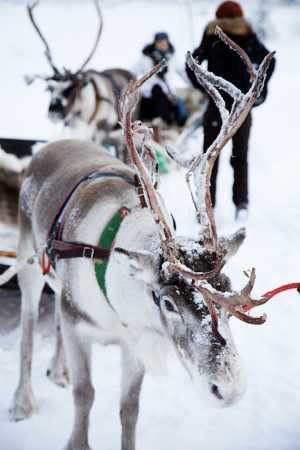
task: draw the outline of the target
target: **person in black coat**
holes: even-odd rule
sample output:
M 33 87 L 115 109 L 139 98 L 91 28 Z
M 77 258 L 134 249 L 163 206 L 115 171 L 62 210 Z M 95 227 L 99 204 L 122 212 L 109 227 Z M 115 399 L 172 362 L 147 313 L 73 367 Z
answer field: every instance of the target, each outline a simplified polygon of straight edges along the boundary
M 220 26 L 223 31 L 247 53 L 254 66 L 258 67 L 266 55 L 269 53 L 265 46 L 261 43 L 248 22 L 244 17 L 242 8 L 238 3 L 231 1 L 226 1 L 219 6 L 216 12 L 216 20 L 208 23 L 199 47 L 193 52 L 193 56 L 201 64 L 205 59 L 208 64 L 208 70 L 232 83 L 245 93 L 249 90 L 250 86 L 249 76 L 245 65 L 239 56 L 223 43 L 215 33 L 216 24 Z M 252 118 L 250 112 L 243 124 L 232 138 L 232 154 L 230 162 L 234 172 L 233 195 L 233 201 L 236 207 L 236 218 L 247 216 L 248 200 L 248 165 L 247 161 L 249 140 Z M 212 99 L 209 99 L 208 107 L 204 117 L 204 152 L 208 149 L 219 133 L 221 125 L 220 115 Z M 264 88 L 254 107 L 264 103 L 267 96 L 268 82 L 274 70 L 275 62 L 273 58 L 268 70 Z M 211 178 L 211 194 L 213 205 L 215 205 L 216 197 L 216 181 L 218 169 L 218 161 L 216 161 Z M 203 87 L 198 83 L 193 71 L 186 65 L 187 74 L 194 87 L 203 91 Z M 228 94 L 221 92 L 225 101 L 227 109 L 231 107 L 232 101 Z

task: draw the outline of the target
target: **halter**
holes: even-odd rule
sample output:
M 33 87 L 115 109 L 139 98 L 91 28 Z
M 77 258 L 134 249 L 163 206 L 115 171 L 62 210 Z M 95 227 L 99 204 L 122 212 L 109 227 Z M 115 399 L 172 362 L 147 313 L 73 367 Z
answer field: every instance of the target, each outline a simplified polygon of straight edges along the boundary
M 88 121 L 89 126 L 90 125 L 96 117 L 99 111 L 101 101 L 102 101 L 106 102 L 112 106 L 114 106 L 112 101 L 108 98 L 100 95 L 100 94 L 96 81 L 92 78 L 89 80 L 93 88 L 95 96 L 95 107 L 93 112 L 91 116 Z
M 144 208 L 146 204 L 141 185 L 137 176 L 131 176 L 117 172 L 111 172 L 93 171 L 82 177 L 73 187 L 66 197 L 54 218 L 48 231 L 47 242 L 42 257 L 41 266 L 44 275 L 48 274 L 52 266 L 55 270 L 56 261 L 60 259 L 87 258 L 102 261 L 108 261 L 111 253 L 111 247 L 106 248 L 80 242 L 66 241 L 62 238 L 65 222 L 65 214 L 68 204 L 75 194 L 82 186 L 90 182 L 104 178 L 118 178 L 123 180 L 136 188 L 140 201 L 141 207 Z M 128 214 L 129 210 L 123 207 L 117 213 L 121 214 L 122 219 Z
M 68 102 L 65 111 L 65 118 L 70 114 L 78 96 L 79 96 L 82 89 L 89 83 L 90 83 L 93 89 L 95 98 L 95 106 L 93 111 L 88 121 L 89 126 L 96 117 L 99 111 L 100 105 L 101 102 L 105 102 L 109 104 L 114 107 L 113 101 L 107 97 L 102 96 L 99 91 L 96 81 L 92 78 L 88 78 L 86 84 L 82 84 L 82 79 L 74 79 L 71 81 L 73 84 L 73 90 L 71 94 L 68 98 Z M 115 95 L 115 89 L 114 92 Z

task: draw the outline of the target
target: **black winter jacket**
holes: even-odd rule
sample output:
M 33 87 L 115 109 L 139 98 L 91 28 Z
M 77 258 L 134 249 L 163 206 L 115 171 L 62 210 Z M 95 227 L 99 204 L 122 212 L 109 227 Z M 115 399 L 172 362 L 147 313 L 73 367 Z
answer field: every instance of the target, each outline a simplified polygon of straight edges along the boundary
M 219 37 L 214 34 L 216 25 L 219 25 L 225 33 L 247 53 L 252 63 L 257 66 L 262 62 L 263 58 L 267 55 L 268 51 L 259 40 L 249 24 L 244 18 L 235 18 L 233 19 L 219 19 L 209 23 L 204 33 L 202 41 L 199 46 L 193 53 L 193 57 L 197 59 L 200 64 L 206 59 L 208 63 L 208 70 L 214 73 L 215 75 L 220 76 L 237 86 L 243 93 L 247 92 L 250 86 L 249 76 L 245 65 L 239 56 L 221 41 Z M 261 95 L 255 105 L 261 104 L 266 99 L 268 82 L 274 70 L 275 64 L 275 60 L 273 59 L 268 70 L 264 87 Z M 203 87 L 199 84 L 192 70 L 186 65 L 186 70 L 189 78 L 194 86 L 204 92 Z M 227 104 L 231 104 L 228 94 L 224 94 L 224 98 Z

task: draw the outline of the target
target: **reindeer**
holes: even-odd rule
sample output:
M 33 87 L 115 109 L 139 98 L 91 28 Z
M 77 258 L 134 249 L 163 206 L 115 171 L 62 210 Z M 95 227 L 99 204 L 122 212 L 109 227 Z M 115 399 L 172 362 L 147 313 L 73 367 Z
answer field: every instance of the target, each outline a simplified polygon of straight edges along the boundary
M 34 10 L 37 5 L 38 1 L 27 7 L 29 18 L 34 28 L 45 47 L 45 55 L 53 73 L 49 76 L 37 75 L 25 77 L 27 84 L 31 84 L 35 79 L 40 79 L 46 82 L 51 98 L 48 113 L 49 118 L 53 123 L 61 122 L 75 133 L 81 132 L 84 126 L 84 137 L 99 143 L 106 139 L 108 143 L 117 144 L 118 140 L 109 138 L 108 134 L 117 128 L 118 122 L 118 99 L 123 89 L 133 77 L 131 73 L 121 68 L 117 68 L 100 71 L 90 69 L 86 70 L 86 67 L 94 55 L 99 44 L 103 29 L 103 18 L 98 0 L 93 0 L 96 8 L 99 20 L 99 26 L 95 42 L 87 58 L 75 72 L 65 69 L 59 70 L 54 63 L 50 48 L 34 17 Z
M 243 392 L 243 379 L 239 356 L 230 330 L 229 317 L 233 316 L 249 324 L 263 324 L 266 316 L 252 317 L 247 311 L 267 302 L 269 297 L 252 300 L 251 295 L 255 280 L 255 269 L 251 271 L 245 287 L 239 292 L 233 290 L 229 279 L 222 271 L 225 264 L 236 252 L 246 237 L 242 228 L 230 237 L 218 237 L 211 202 L 209 185 L 213 164 L 227 141 L 242 123 L 261 91 L 272 54 L 268 54 L 255 74 L 244 52 L 217 29 L 220 37 L 243 58 L 251 73 L 252 86 L 244 95 L 233 85 L 205 70 L 188 53 L 187 61 L 220 110 L 223 124 L 219 135 L 204 155 L 199 155 L 189 166 L 187 177 L 200 225 L 199 238 L 176 236 L 172 221 L 156 188 L 157 171 L 147 147 L 150 131 L 140 122 L 133 120 L 139 88 L 150 76 L 160 70 L 161 65 L 156 66 L 142 79 L 129 84 L 120 101 L 120 119 L 132 164 L 132 168 L 108 155 L 92 143 L 77 140 L 64 140 L 49 144 L 33 157 L 21 190 L 20 203 L 19 282 L 22 293 L 22 333 L 20 381 L 14 397 L 11 413 L 14 420 L 24 419 L 34 413 L 35 405 L 31 384 L 31 368 L 34 324 L 38 311 L 39 298 L 45 281 L 40 268 L 54 281 L 54 273 L 58 278 L 56 285 L 64 340 L 73 388 L 75 415 L 73 429 L 66 450 L 86 450 L 90 448 L 88 441 L 89 415 L 94 399 L 94 389 L 91 382 L 91 345 L 94 340 L 104 345 L 118 344 L 122 352 L 122 388 L 120 404 L 122 431 L 122 450 L 134 450 L 140 393 L 145 373 L 164 360 L 167 351 L 175 353 L 187 371 L 197 391 L 204 388 L 212 402 L 221 406 L 228 406 L 236 402 Z M 112 247 L 97 245 L 105 227 L 117 213 L 120 219 Z M 219 89 L 226 91 L 234 100 L 231 111 L 227 111 Z M 144 151 L 141 157 L 136 149 L 135 138 L 142 135 Z M 104 285 L 97 281 L 96 271 L 105 267 Z

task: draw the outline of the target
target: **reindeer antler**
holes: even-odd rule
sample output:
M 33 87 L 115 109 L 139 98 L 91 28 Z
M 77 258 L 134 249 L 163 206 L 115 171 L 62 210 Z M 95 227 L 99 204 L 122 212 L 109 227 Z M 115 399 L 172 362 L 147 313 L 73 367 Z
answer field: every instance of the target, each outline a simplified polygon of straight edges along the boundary
M 226 345 L 226 341 L 220 333 L 218 329 L 218 316 L 215 309 L 215 305 L 219 305 L 223 309 L 231 315 L 244 322 L 254 325 L 260 325 L 265 323 L 267 316 L 264 314 L 258 317 L 253 317 L 245 313 L 255 307 L 263 305 L 271 299 L 266 296 L 263 297 L 259 300 L 253 300 L 250 295 L 254 285 L 256 276 L 255 269 L 252 269 L 249 280 L 244 288 L 239 292 L 221 292 L 213 288 L 211 285 L 206 282 L 197 283 L 194 287 L 201 294 L 211 316 L 211 323 L 212 331 L 216 338 L 222 345 Z
M 75 75 L 78 75 L 86 66 L 89 63 L 93 56 L 97 48 L 98 44 L 99 44 L 103 29 L 103 18 L 100 6 L 98 0 L 92 0 L 95 5 L 97 12 L 99 20 L 99 26 L 95 42 L 90 53 L 84 62 L 76 72 Z
M 220 28 L 216 26 L 216 34 L 232 49 L 237 52 L 245 63 L 253 84 L 245 95 L 234 85 L 220 77 L 216 76 L 199 65 L 189 52 L 187 55 L 187 63 L 194 72 L 198 81 L 212 98 L 220 113 L 222 124 L 219 134 L 203 156 L 203 153 L 194 160 L 186 175 L 186 178 L 199 221 L 202 226 L 202 232 L 207 238 L 207 243 L 213 251 L 217 251 L 217 234 L 210 193 L 210 180 L 213 166 L 222 149 L 235 133 L 244 121 L 262 90 L 269 65 L 275 52 L 267 54 L 256 73 L 254 73 L 250 59 L 244 51 L 240 47 L 224 34 Z M 226 110 L 225 101 L 218 90 L 223 90 L 232 97 L 233 101 L 232 107 L 230 111 Z
M 103 20 L 101 11 L 100 6 L 98 0 L 92 0 L 95 5 L 99 19 L 99 26 L 95 42 L 90 53 L 78 70 L 73 74 L 65 69 L 64 68 L 64 72 L 60 72 L 58 68 L 54 64 L 49 44 L 42 33 L 36 21 L 33 13 L 35 9 L 39 2 L 39 0 L 36 0 L 35 2 L 27 6 L 27 9 L 30 20 L 39 37 L 43 43 L 45 47 L 45 55 L 54 73 L 54 76 L 46 76 L 36 75 L 31 77 L 27 77 L 26 80 L 27 84 L 31 84 L 35 79 L 42 79 L 47 81 L 52 79 L 61 80 L 68 79 L 70 76 L 75 77 L 80 74 L 92 58 L 96 50 L 100 40 L 102 34 L 103 26 Z
M 162 268 L 162 274 L 166 280 L 176 275 L 192 280 L 192 285 L 203 297 L 207 305 L 212 318 L 212 330 L 221 343 L 225 342 L 223 338 L 218 331 L 218 317 L 215 310 L 215 303 L 242 321 L 253 324 L 262 324 L 266 319 L 265 315 L 258 317 L 252 317 L 244 313 L 267 302 L 270 298 L 266 296 L 258 300 L 253 300 L 250 295 L 255 281 L 255 272 L 253 268 L 247 285 L 239 292 L 222 293 L 214 288 L 206 281 L 218 274 L 225 263 L 228 250 L 224 242 L 218 243 L 217 234 L 210 195 L 210 178 L 213 165 L 224 146 L 244 121 L 252 106 L 262 90 L 267 70 L 274 53 L 267 54 L 255 75 L 250 66 L 250 61 L 246 54 L 219 29 L 215 30 L 222 40 L 241 56 L 247 66 L 250 76 L 253 80 L 251 87 L 245 95 L 235 86 L 229 82 L 203 69 L 193 58 L 189 52 L 187 56 L 187 63 L 194 70 L 198 80 L 204 87 L 212 98 L 220 112 L 222 123 L 221 131 L 206 153 L 195 158 L 187 174 L 187 181 L 197 213 L 201 221 L 206 246 L 210 254 L 214 254 L 215 265 L 213 269 L 205 273 L 193 271 L 183 263 L 179 248 L 176 247 L 173 232 L 165 215 L 159 198 L 146 167 L 135 146 L 134 135 L 139 134 L 144 135 L 144 145 L 147 141 L 147 137 L 151 136 L 150 130 L 140 121 L 132 122 L 135 109 L 139 99 L 139 89 L 149 78 L 157 73 L 164 66 L 164 62 L 155 66 L 143 77 L 135 82 L 131 81 L 120 99 L 119 108 L 120 122 L 122 126 L 130 156 L 146 198 L 146 202 L 160 231 L 164 261 Z M 233 105 L 230 111 L 226 109 L 225 102 L 218 89 L 225 91 L 233 98 Z M 191 177 L 196 181 L 196 193 L 195 195 L 191 183 Z M 240 241 L 240 234 L 233 239 Z
M 164 257 L 163 272 L 167 279 L 177 274 L 193 280 L 202 280 L 211 278 L 221 269 L 222 259 L 218 259 L 215 267 L 210 272 L 195 272 L 181 262 L 179 252 L 174 243 L 174 235 L 163 210 L 160 200 L 151 180 L 147 169 L 135 146 L 134 135 L 139 133 L 151 134 L 149 129 L 139 121 L 132 122 L 133 115 L 139 99 L 139 89 L 148 79 L 161 70 L 166 63 L 164 61 L 155 66 L 143 77 L 135 82 L 131 81 L 126 89 L 123 93 L 119 103 L 119 115 L 125 138 L 126 144 L 128 148 L 132 163 L 135 168 L 145 195 L 146 201 L 156 223 L 158 224 L 160 232 Z
M 38 35 L 42 41 L 45 47 L 45 55 L 49 63 L 53 70 L 54 74 L 55 75 L 59 75 L 60 73 L 53 61 L 50 48 L 47 42 L 35 20 L 33 12 L 39 2 L 39 0 L 38 0 L 31 4 L 32 5 L 27 5 L 27 9 L 29 16 L 31 22 Z M 42 78 L 44 77 L 38 76 L 34 77 L 37 78 Z
M 145 194 L 148 205 L 153 214 L 156 222 L 160 228 L 164 251 L 167 253 L 174 240 L 173 233 L 164 215 L 156 192 L 151 181 L 149 174 L 136 148 L 133 137 L 136 132 L 141 130 L 142 124 L 141 122 L 136 122 L 132 123 L 133 114 L 139 100 L 139 94 L 138 90 L 143 83 L 153 75 L 159 72 L 165 63 L 163 62 L 154 67 L 142 78 L 134 82 L 131 81 L 121 97 L 119 106 L 120 120 L 124 133 L 126 142 L 132 162 L 136 170 Z M 147 127 L 144 127 L 146 133 Z
M 245 64 L 250 78 L 250 82 L 253 82 L 255 79 L 255 73 L 250 59 L 245 51 L 225 34 L 219 26 L 216 26 L 215 32 L 220 38 L 229 48 L 237 53 L 241 58 Z
M 237 292 L 223 293 L 218 291 L 207 284 L 203 283 L 198 284 L 196 288 L 203 296 L 206 302 L 211 303 L 216 303 L 226 310 L 232 315 L 245 322 L 252 324 L 260 324 L 264 323 L 266 319 L 265 315 L 258 317 L 252 317 L 244 313 L 245 312 L 255 307 L 260 306 L 269 301 L 269 299 L 265 297 L 258 300 L 254 300 L 250 297 L 256 278 L 255 269 L 252 269 L 249 280 L 244 288 L 238 293 Z

